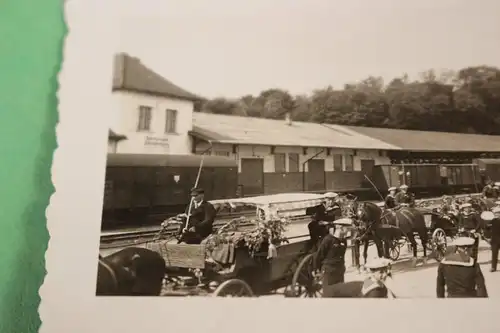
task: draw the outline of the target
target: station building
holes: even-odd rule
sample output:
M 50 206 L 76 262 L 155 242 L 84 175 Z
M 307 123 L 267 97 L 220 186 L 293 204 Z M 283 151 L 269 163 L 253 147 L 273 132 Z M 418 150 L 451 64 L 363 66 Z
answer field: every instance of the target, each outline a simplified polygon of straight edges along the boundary
M 354 189 L 374 189 L 369 181 L 376 166 L 396 166 L 401 164 L 430 163 L 450 166 L 442 177 L 456 177 L 452 165 L 460 163 L 470 163 L 479 158 L 500 158 L 500 136 L 417 131 L 335 125 L 292 121 L 294 116 L 287 114 L 284 120 L 279 120 L 211 114 L 195 112 L 195 104 L 200 97 L 170 82 L 147 67 L 138 59 L 122 53 L 115 57 L 112 97 L 115 103 L 113 122 L 110 126 L 108 149 L 109 153 L 162 154 L 206 154 L 222 156 L 237 160 L 241 196 L 301 191 L 321 192 L 326 190 L 347 191 Z

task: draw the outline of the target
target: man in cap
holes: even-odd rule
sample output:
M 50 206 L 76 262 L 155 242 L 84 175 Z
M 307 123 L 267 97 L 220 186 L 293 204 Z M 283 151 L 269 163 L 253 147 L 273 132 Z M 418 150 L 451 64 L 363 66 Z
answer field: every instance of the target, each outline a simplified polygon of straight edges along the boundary
M 482 191 L 482 194 L 484 198 L 489 199 L 494 199 L 496 194 L 495 192 L 496 192 L 494 188 L 492 187 L 494 186 L 492 181 L 490 180 L 488 180 Z
M 477 261 L 479 242 L 479 236 L 478 231 L 481 227 L 481 221 L 476 213 L 473 209 L 471 203 L 465 203 L 460 206 L 459 226 L 464 229 L 465 232 L 472 237 L 474 242 L 473 245 L 472 257 Z
M 448 298 L 467 297 L 488 297 L 484 276 L 478 263 L 469 255 L 475 240 L 468 237 L 458 237 L 453 244 L 456 248 L 455 253 L 448 254 L 440 263 L 438 267 L 437 278 L 437 286 L 436 290 L 438 298 L 444 298 L 446 289 Z
M 369 261 L 366 266 L 369 270 L 369 276 L 363 281 L 351 281 L 327 286 L 323 288 L 323 293 L 322 297 L 327 298 L 396 298 L 393 288 L 391 273 L 391 263 L 389 259 L 381 258 L 376 258 L 376 259 Z
M 364 282 L 362 287 L 361 292 L 362 297 L 371 298 L 395 298 L 395 295 L 393 291 L 390 287 L 392 285 L 391 268 L 391 260 L 384 258 L 377 258 L 367 263 L 366 266 L 369 270 L 369 276 Z
M 397 187 L 390 187 L 388 190 L 389 192 L 385 199 L 385 208 L 388 209 L 394 209 L 396 206 L 396 199 L 395 199 Z
M 324 200 L 319 206 L 315 207 L 315 211 L 312 217 L 312 221 L 308 225 L 309 233 L 313 244 L 317 244 L 318 241 L 328 233 L 327 225 L 335 220 L 340 217 L 342 213 L 340 205 L 337 201 L 339 196 L 337 193 L 329 192 L 324 195 Z
M 313 271 L 317 272 L 321 270 L 323 274 L 323 287 L 339 283 L 344 282 L 345 266 L 345 254 L 347 247 L 346 239 L 349 231 L 352 226 L 352 220 L 348 218 L 343 218 L 335 221 L 329 225 L 329 232 L 322 240 L 313 258 Z
M 187 208 L 187 216 L 190 218 L 183 223 L 181 241 L 189 244 L 199 244 L 212 233 L 214 220 L 216 215 L 216 210 L 212 204 L 204 200 L 204 190 L 201 188 L 193 188 L 191 192 L 192 201 L 190 207 Z
M 500 202 L 496 202 L 496 206 L 492 208 L 492 213 L 493 211 L 494 217 L 491 223 L 491 249 L 492 253 L 491 258 L 491 267 L 490 272 L 497 272 L 498 256 L 500 248 Z
M 408 205 L 410 205 L 412 202 L 412 198 L 410 194 L 408 192 L 408 186 L 405 184 L 404 184 L 399 187 L 400 188 L 400 192 L 396 194 L 395 198 L 395 202 L 397 206 L 399 206 L 403 204 Z

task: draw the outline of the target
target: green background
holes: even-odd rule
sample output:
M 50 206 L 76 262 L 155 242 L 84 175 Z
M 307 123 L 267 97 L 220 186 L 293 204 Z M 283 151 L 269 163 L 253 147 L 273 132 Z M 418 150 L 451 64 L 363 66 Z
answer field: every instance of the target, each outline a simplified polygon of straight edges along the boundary
M 62 48 L 66 30 L 63 12 L 63 0 L 0 0 L 0 151 L 1 155 L 0 170 L 0 333 L 26 333 L 37 332 L 40 326 L 38 308 L 40 300 L 38 290 L 45 276 L 44 257 L 48 239 L 45 210 L 54 191 L 50 175 L 53 152 L 56 147 L 55 126 L 58 120 L 56 92 L 58 88 L 57 76 L 62 60 Z

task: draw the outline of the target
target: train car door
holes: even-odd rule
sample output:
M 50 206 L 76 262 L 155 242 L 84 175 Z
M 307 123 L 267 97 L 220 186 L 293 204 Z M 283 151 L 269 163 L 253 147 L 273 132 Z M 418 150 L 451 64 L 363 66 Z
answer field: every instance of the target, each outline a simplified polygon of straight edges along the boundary
M 308 161 L 307 184 L 307 191 L 325 191 L 325 161 L 322 159 L 313 159 Z
M 362 159 L 360 160 L 361 164 L 361 170 L 367 177 L 371 178 L 373 174 L 373 172 L 375 165 L 375 161 L 371 159 Z
M 259 195 L 263 194 L 264 190 L 264 164 L 263 159 L 259 158 L 241 158 L 241 170 L 239 179 L 239 183 L 243 188 L 243 196 L 255 195 Z

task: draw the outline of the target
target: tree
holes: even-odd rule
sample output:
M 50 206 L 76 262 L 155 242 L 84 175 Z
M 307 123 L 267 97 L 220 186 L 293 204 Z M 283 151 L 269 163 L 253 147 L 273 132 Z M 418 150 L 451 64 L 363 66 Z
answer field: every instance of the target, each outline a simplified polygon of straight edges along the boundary
M 500 69 L 489 66 L 466 67 L 458 71 L 430 69 L 419 74 L 419 80 L 411 81 L 407 74 L 394 78 L 385 86 L 383 78 L 370 76 L 363 80 L 347 84 L 341 89 L 335 89 L 330 86 L 313 91 L 310 95 L 301 95 L 293 96 L 285 90 L 276 88 L 264 90 L 258 96 L 246 95 L 236 100 L 231 100 L 220 97 L 202 103 L 202 111 L 220 114 L 231 114 L 276 119 L 283 118 L 286 112 L 290 112 L 294 120 L 363 126 L 439 131 L 450 131 L 474 133 L 500 134 Z

